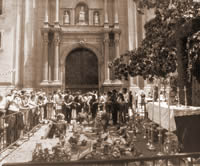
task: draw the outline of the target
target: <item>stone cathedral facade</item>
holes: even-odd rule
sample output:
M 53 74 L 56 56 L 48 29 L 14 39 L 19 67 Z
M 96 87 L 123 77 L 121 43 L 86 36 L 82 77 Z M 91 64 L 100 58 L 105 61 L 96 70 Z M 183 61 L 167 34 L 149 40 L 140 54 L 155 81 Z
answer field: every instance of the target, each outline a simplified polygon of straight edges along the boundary
M 139 78 L 130 78 L 129 81 L 120 81 L 114 79 L 112 71 L 108 68 L 109 62 L 118 57 L 127 50 L 131 50 L 137 47 L 144 36 L 144 31 L 143 27 L 145 23 L 152 15 L 151 10 L 142 15 L 137 14 L 137 3 L 133 0 L 2 0 L 2 13 L 0 17 L 1 46 L 0 49 L 0 88 L 14 87 L 27 88 L 50 88 L 90 89 L 105 89 L 122 87 L 137 88 L 142 88 L 148 86 L 147 82 Z

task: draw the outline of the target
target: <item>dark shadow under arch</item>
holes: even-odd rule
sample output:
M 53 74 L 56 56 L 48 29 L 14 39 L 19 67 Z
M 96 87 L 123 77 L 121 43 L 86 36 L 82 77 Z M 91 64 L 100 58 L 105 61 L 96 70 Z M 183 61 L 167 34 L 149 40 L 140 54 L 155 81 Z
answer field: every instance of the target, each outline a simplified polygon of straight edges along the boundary
M 90 50 L 86 48 L 78 48 L 70 52 L 65 61 L 65 87 L 71 89 L 97 89 L 98 87 L 98 60 L 96 55 Z

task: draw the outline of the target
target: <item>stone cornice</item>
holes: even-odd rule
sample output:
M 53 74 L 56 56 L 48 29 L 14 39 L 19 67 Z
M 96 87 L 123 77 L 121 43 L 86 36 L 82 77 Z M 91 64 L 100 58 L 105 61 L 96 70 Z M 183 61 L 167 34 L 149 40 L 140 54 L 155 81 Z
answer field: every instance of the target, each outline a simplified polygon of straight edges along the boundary
M 64 34 L 69 34 L 80 35 L 84 34 L 89 35 L 94 35 L 92 34 L 96 35 L 100 35 L 104 33 L 104 31 L 102 27 L 93 27 L 95 26 L 89 27 L 70 26 L 68 27 L 62 27 L 61 29 L 61 33 Z

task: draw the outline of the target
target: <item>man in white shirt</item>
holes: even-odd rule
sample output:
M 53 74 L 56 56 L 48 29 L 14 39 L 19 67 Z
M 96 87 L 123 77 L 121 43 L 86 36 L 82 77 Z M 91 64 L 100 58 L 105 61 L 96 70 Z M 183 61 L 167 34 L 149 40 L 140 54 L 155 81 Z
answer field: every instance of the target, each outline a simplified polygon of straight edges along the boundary
M 57 93 L 54 94 L 53 98 L 55 106 L 56 114 L 62 113 L 62 108 L 63 100 L 62 95 L 60 90 L 58 90 Z
M 127 113 L 128 115 L 128 110 L 129 98 L 129 94 L 127 90 L 127 88 L 123 88 L 124 104 L 125 102 L 124 106 L 124 110 L 125 108 L 124 113 L 125 113 L 124 115 L 125 117 L 124 118 L 125 120 Z

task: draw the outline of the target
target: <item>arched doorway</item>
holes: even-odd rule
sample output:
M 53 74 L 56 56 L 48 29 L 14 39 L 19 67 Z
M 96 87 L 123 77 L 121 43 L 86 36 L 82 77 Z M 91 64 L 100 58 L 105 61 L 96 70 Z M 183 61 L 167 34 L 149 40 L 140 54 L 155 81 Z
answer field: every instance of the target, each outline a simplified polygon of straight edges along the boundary
M 70 52 L 65 61 L 65 87 L 71 89 L 78 90 L 82 89 L 80 90 L 86 91 L 84 90 L 98 89 L 98 61 L 97 57 L 91 50 L 84 48 L 78 48 Z

